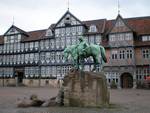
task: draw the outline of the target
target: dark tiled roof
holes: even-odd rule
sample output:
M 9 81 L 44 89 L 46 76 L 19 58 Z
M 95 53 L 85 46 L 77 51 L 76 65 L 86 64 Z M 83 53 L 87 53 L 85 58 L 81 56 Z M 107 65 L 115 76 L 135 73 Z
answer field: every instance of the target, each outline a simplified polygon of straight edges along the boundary
M 137 17 L 133 18 L 125 18 L 124 20 L 126 23 L 131 29 L 132 30 L 138 35 L 149 34 L 150 34 L 150 17 Z M 114 24 L 115 22 L 115 20 L 108 20 L 106 24 L 105 32 L 106 30 L 106 32 L 110 30 Z
M 88 28 L 88 30 L 91 25 L 96 25 L 97 29 L 97 33 L 104 33 L 105 26 L 106 20 L 107 19 L 97 19 L 99 20 L 95 20 L 83 21 L 83 22 Z M 87 34 L 91 34 L 89 31 Z
M 149 34 L 150 34 L 150 17 L 142 17 L 138 18 L 124 19 L 128 22 L 126 23 L 132 28 L 130 29 L 134 29 L 132 30 L 135 31 L 138 35 Z
M 31 31 L 26 34 L 30 35 L 27 37 L 23 37 L 25 38 L 21 41 L 33 41 L 38 40 L 43 38 L 41 37 L 45 34 L 46 30 L 46 29 L 42 30 Z
M 124 20 L 126 23 L 137 35 L 150 34 L 150 17 L 139 17 L 137 18 L 125 18 Z M 115 20 L 97 19 L 99 20 L 92 20 L 86 21 L 82 21 L 83 24 L 87 26 L 88 29 L 90 25 L 96 25 L 98 32 L 95 33 L 106 33 L 111 29 L 115 22 Z M 25 34 L 25 37 L 21 40 L 24 41 L 33 41 L 38 40 L 43 38 L 43 35 L 45 35 L 46 29 L 33 31 L 27 32 L 24 31 L 20 29 L 15 26 L 18 30 L 20 30 L 21 33 Z M 3 36 L 0 36 L 0 44 L 3 44 L 4 40 L 3 41 Z M 48 28 L 54 29 L 55 24 L 53 24 Z M 92 33 L 88 33 L 86 34 L 90 34 Z M 106 42 L 105 45 L 107 45 Z

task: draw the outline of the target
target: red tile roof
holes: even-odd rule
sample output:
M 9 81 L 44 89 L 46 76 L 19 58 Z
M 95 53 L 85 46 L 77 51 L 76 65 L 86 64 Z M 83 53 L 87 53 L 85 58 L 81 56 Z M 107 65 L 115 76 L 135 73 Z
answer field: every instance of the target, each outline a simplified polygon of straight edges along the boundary
M 26 37 L 21 41 L 33 41 L 37 40 L 42 39 L 42 38 L 46 31 L 46 29 L 41 30 L 31 31 L 27 33 L 29 36 L 30 37 Z
M 97 33 L 104 33 L 105 26 L 106 20 L 107 19 L 97 19 L 99 20 L 95 20 L 83 21 L 83 22 L 88 28 L 88 30 L 91 25 L 96 25 L 97 29 Z M 90 34 L 90 32 L 86 33 L 89 34 Z M 92 32 L 92 34 L 93 34 L 93 33 Z
M 150 17 L 138 17 L 136 18 L 127 18 L 123 19 L 130 28 L 138 35 L 150 34 Z M 96 20 L 82 21 L 83 25 L 84 24 L 89 28 L 90 25 L 96 25 L 98 32 L 95 33 L 102 33 L 106 32 L 105 33 L 109 31 L 112 27 L 115 21 L 116 20 L 97 19 L 99 20 Z M 21 40 L 24 41 L 33 41 L 38 40 L 43 38 L 43 35 L 45 35 L 46 29 L 42 29 L 44 30 L 38 30 L 34 31 L 26 32 L 28 36 L 25 37 Z M 3 40 L 4 41 L 2 37 L 4 36 L 0 36 L 0 44 L 3 44 Z M 55 24 L 53 24 L 49 27 L 52 29 L 54 28 Z M 86 34 L 90 34 L 92 33 L 88 33 Z
M 142 17 L 128 18 L 124 18 L 124 20 L 129 27 L 138 35 L 150 34 L 150 16 L 148 17 Z M 111 29 L 115 22 L 115 20 L 108 20 L 106 24 L 105 32 L 106 31 L 107 31 Z

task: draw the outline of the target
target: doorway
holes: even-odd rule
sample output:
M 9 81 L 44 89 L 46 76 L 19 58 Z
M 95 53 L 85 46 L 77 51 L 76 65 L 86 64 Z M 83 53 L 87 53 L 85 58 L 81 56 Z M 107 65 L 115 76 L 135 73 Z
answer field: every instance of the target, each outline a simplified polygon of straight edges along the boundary
M 129 73 L 123 73 L 121 76 L 121 87 L 124 88 L 133 88 L 133 78 L 131 74 Z
M 24 73 L 22 72 L 17 72 L 18 74 L 17 73 L 18 80 L 18 84 L 22 84 L 23 83 Z

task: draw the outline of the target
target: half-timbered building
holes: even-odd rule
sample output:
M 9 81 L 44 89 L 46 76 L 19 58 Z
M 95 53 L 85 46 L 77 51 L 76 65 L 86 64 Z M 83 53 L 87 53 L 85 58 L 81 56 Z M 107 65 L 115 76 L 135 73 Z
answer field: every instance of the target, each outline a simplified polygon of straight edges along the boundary
M 23 84 L 29 86 L 48 86 L 57 84 L 59 79 L 62 79 L 71 67 L 72 61 L 70 60 L 66 62 L 63 57 L 63 52 L 64 48 L 70 45 L 78 43 L 78 39 L 81 35 L 89 43 L 99 44 L 104 46 L 106 50 L 106 54 L 108 61 L 104 66 L 103 69 L 107 79 L 108 86 L 110 86 L 112 82 L 116 84 L 118 88 L 135 88 L 137 84 L 142 82 L 146 76 L 150 76 L 150 17 L 123 18 L 120 14 L 113 20 L 101 19 L 86 21 L 81 21 L 71 13 L 68 10 L 57 23 L 53 24 L 47 29 L 33 31 L 27 32 L 13 25 L 8 29 L 4 35 L 0 36 L 0 85 L 5 86 L 14 85 L 18 85 Z M 92 58 L 88 58 L 85 62 L 85 70 L 91 70 L 93 66 L 93 62 Z M 100 70 L 101 66 L 97 68 Z

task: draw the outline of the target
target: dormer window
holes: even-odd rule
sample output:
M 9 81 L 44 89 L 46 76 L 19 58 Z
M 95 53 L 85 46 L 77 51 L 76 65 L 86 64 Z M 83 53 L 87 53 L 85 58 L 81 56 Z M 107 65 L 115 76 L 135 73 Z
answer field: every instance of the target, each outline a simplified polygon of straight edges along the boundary
M 46 35 L 44 36 L 52 36 L 52 32 L 51 29 L 49 29 L 46 31 Z
M 150 41 L 150 35 L 146 35 L 148 36 L 142 36 L 142 41 Z
M 97 32 L 97 29 L 95 25 L 91 25 L 89 31 L 90 32 Z

